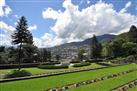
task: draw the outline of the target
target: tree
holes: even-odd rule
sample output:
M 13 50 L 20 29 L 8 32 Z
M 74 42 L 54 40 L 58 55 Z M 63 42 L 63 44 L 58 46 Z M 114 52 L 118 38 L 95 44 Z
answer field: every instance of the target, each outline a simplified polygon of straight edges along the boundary
M 5 50 L 5 46 L 0 46 L 0 52 L 4 52 Z
M 43 48 L 42 51 L 42 61 L 45 62 L 47 61 L 48 53 L 47 49 L 45 48 Z
M 22 46 L 23 48 L 22 47 L 23 51 L 24 59 L 22 61 L 25 63 L 32 63 L 37 61 L 38 60 L 34 58 L 37 56 L 38 52 L 37 51 L 37 47 L 33 45 L 29 45 L 31 44 L 27 45 L 24 45 Z
M 60 59 L 60 55 L 56 55 L 56 60 L 59 61 Z
M 85 51 L 84 49 L 80 49 L 78 52 L 78 58 L 81 62 L 82 61 L 84 57 L 83 53 L 84 55 Z
M 7 48 L 8 61 L 8 63 L 16 63 L 17 59 L 16 61 L 17 57 L 17 49 L 11 46 L 12 47 Z
M 129 40 L 130 42 L 134 42 L 137 43 L 137 30 L 136 26 L 132 25 L 130 28 L 129 32 L 128 33 Z
M 137 43 L 129 42 L 125 43 L 123 43 L 122 47 L 124 50 L 125 57 L 126 56 L 137 54 Z
M 22 47 L 23 49 L 22 45 L 32 45 L 33 43 L 33 39 L 32 35 L 28 29 L 28 26 L 26 18 L 23 16 L 17 21 L 17 24 L 16 29 L 12 36 L 12 40 L 13 38 L 12 42 L 14 45 L 18 45 L 19 48 L 18 53 L 18 64 L 19 66 L 18 68 L 20 71 L 21 67 L 22 66 L 20 66 L 23 54 L 23 52 Z
M 118 39 L 114 39 L 111 43 L 110 41 L 109 46 L 110 44 L 113 50 L 114 57 L 123 56 L 124 55 L 124 51 L 122 47 L 122 44 L 126 42 L 125 40 L 121 38 L 116 38 Z
M 108 43 L 106 43 L 103 48 L 102 51 L 102 56 L 108 58 L 112 58 L 114 55 L 112 46 Z
M 97 58 L 101 57 L 101 54 L 102 46 L 98 41 L 95 35 L 93 35 L 91 47 L 91 52 L 90 56 L 91 58 L 95 58 L 97 61 Z
M 48 51 L 47 54 L 47 61 L 49 61 L 50 63 L 51 59 L 51 51 Z

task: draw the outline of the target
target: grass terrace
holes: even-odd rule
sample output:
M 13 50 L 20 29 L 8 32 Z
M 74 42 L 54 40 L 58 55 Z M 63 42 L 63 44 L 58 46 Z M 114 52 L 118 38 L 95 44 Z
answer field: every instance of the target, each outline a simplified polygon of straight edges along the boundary
M 120 73 L 118 72 L 128 71 L 126 70 L 137 68 L 137 64 L 128 64 L 130 65 L 126 65 L 114 67 L 102 69 L 96 70 L 86 71 L 74 73 L 60 75 L 47 77 L 32 79 L 16 81 L 1 83 L 1 90 L 4 91 L 16 91 L 14 90 L 19 91 L 42 91 L 47 89 L 52 88 L 59 86 L 62 86 L 73 83 L 83 81 L 90 79 L 93 79 L 99 77 L 106 76 L 111 74 Z M 119 79 L 117 81 L 121 79 L 122 83 L 120 84 L 125 83 L 125 78 L 122 78 L 124 77 L 125 77 L 129 80 L 126 81 L 129 81 L 136 78 L 136 77 L 135 73 L 132 73 L 128 74 L 124 76 L 121 78 L 117 78 Z M 112 82 L 111 80 L 110 82 Z M 119 83 L 118 81 L 117 83 Z
M 88 66 L 75 68 L 61 69 L 41 69 L 36 67 L 34 68 L 21 68 L 24 70 L 28 71 L 32 73 L 32 75 L 42 74 L 46 73 L 55 72 L 67 70 L 81 69 L 84 68 L 95 68 L 106 67 L 104 65 L 100 65 L 95 63 L 92 63 L 92 64 Z M 13 69 L 4 69 L 0 70 L 0 79 L 2 79 L 4 75 L 5 74 L 11 71 L 11 70 L 15 70 Z
M 73 88 L 68 91 L 85 91 L 83 90 L 88 91 L 94 90 L 95 91 L 100 91 L 101 88 L 101 91 L 111 91 L 111 89 L 112 89 L 119 86 L 123 84 L 131 81 L 137 79 L 137 71 L 134 72 L 133 72 L 120 76 L 119 76 L 115 78 L 105 80 L 98 82 L 83 86 L 77 88 Z M 137 91 L 134 89 L 133 87 L 134 91 Z

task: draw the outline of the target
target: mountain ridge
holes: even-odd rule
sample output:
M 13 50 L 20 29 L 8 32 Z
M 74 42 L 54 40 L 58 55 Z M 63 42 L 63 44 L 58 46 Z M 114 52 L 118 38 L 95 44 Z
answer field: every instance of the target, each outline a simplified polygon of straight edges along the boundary
M 60 47 L 64 48 L 74 46 L 78 47 L 86 45 L 90 45 L 91 43 L 91 39 L 93 38 L 88 38 L 82 41 L 75 42 L 65 43 L 57 46 L 51 47 L 49 48 L 51 49 L 55 48 Z M 105 34 L 103 35 L 97 36 L 97 38 L 100 43 L 108 41 L 113 39 L 117 36 L 116 35 L 110 34 Z

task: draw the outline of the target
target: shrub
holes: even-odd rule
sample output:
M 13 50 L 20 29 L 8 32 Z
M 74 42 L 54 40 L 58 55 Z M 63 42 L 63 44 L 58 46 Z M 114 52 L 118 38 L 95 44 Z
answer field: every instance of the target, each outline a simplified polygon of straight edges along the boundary
M 111 64 L 98 62 L 97 64 L 105 66 L 113 66 Z
M 21 63 L 20 67 L 21 65 L 21 68 L 25 68 L 36 67 L 41 64 L 44 65 L 49 65 L 60 64 L 60 62 L 56 61 L 51 61 L 51 62 L 37 63 Z M 9 69 L 18 68 L 18 64 L 0 64 L 0 69 Z
M 69 63 L 80 63 L 80 61 L 76 60 L 78 61 L 72 61 Z
M 61 69 L 68 68 L 68 66 L 60 65 L 61 66 L 51 65 L 39 65 L 38 68 L 43 69 Z
M 90 65 L 90 63 L 88 62 L 84 62 L 80 63 L 77 63 L 72 66 L 74 67 L 81 67 Z
M 89 59 L 91 60 L 86 60 L 85 62 L 93 63 L 102 62 L 104 60 L 100 59 L 95 59 L 97 60 L 93 59 Z
M 10 73 L 6 74 L 4 78 L 12 78 L 21 77 L 29 76 L 33 75 L 29 72 L 25 70 L 12 70 Z
M 18 68 L 18 64 L 0 64 L 0 69 L 9 69 Z M 36 66 L 40 64 L 38 63 L 21 63 L 20 67 L 21 65 L 21 68 L 23 68 L 36 67 L 38 67 Z
M 112 63 L 121 64 L 133 63 L 137 63 L 137 55 L 131 55 L 127 57 L 122 57 L 124 58 L 121 57 L 111 60 Z
M 59 64 L 61 63 L 57 61 L 53 62 L 55 61 L 52 62 L 52 61 L 44 64 L 49 65 Z

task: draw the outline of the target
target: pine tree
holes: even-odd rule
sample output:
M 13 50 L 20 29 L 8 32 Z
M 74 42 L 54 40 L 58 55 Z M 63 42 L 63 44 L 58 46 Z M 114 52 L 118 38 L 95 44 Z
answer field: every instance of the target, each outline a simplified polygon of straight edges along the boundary
M 84 56 L 83 54 L 85 53 L 85 50 L 84 49 L 80 49 L 78 52 L 78 58 L 82 63 Z
M 47 61 L 50 62 L 51 62 L 51 51 L 48 51 L 47 54 Z
M 100 43 L 98 41 L 95 35 L 93 35 L 91 46 L 91 53 L 90 57 L 93 58 L 95 58 L 97 61 L 97 57 L 98 59 L 101 55 L 101 51 L 102 47 Z
M 132 25 L 130 28 L 129 33 L 128 31 L 128 36 L 130 41 L 133 42 L 137 43 L 137 30 L 136 26 Z
M 42 55 L 43 53 L 42 57 L 43 55 L 42 59 L 43 58 L 42 60 L 43 62 L 47 62 L 47 58 L 48 52 L 46 48 L 43 48 Z
M 19 48 L 18 53 L 18 59 L 19 69 L 18 67 L 19 71 L 21 68 L 20 64 L 22 59 L 23 52 L 22 47 L 23 49 L 22 45 L 33 45 L 33 39 L 32 35 L 28 29 L 28 26 L 26 18 L 23 16 L 17 21 L 17 24 L 16 29 L 12 36 L 12 40 L 13 38 L 12 42 L 14 45 L 18 45 Z

